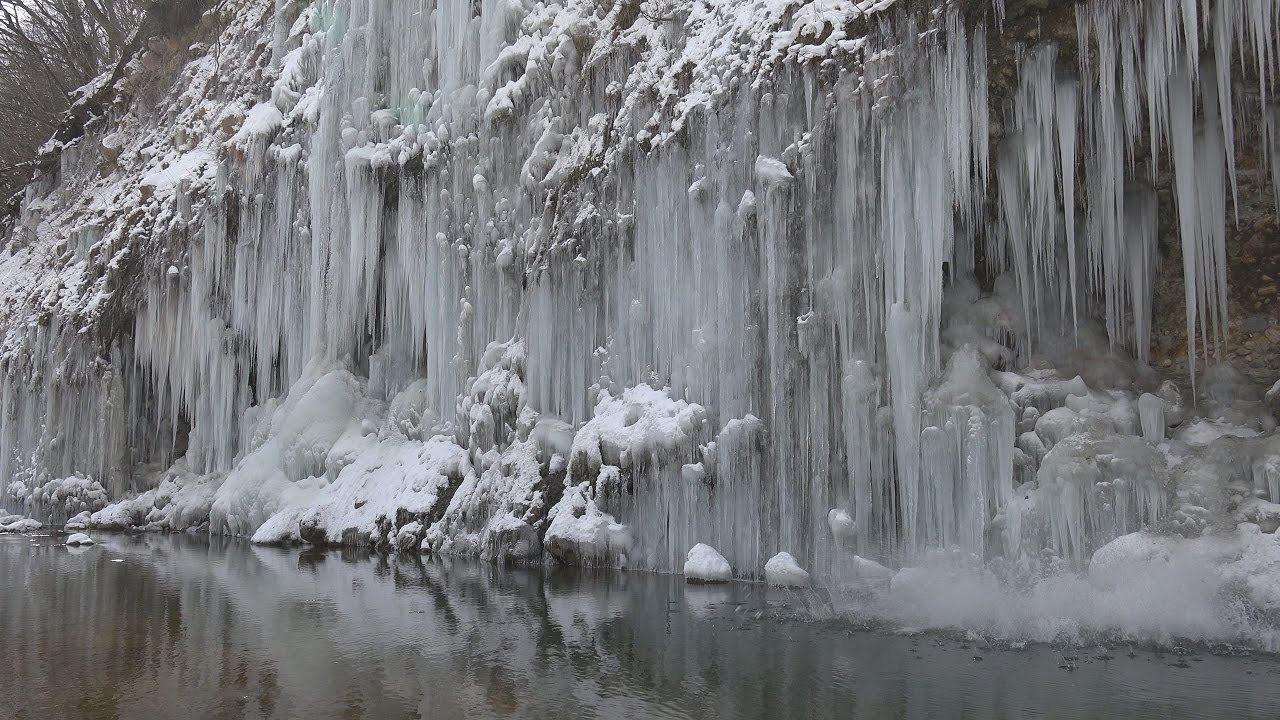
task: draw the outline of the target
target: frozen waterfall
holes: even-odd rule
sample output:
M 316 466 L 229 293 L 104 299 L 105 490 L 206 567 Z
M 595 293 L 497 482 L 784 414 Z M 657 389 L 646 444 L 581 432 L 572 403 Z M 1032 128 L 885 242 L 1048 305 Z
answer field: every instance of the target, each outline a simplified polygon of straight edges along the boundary
M 926 16 L 891 0 L 604 1 L 240 0 L 206 43 L 150 50 L 134 63 L 163 98 L 154 115 L 125 104 L 62 148 L 57 172 L 30 187 L 0 260 L 6 291 L 0 460 L 6 503 L 55 515 L 94 510 L 93 527 L 205 528 L 264 541 L 364 544 L 510 560 L 614 565 L 678 572 L 701 542 L 721 553 L 737 577 L 762 578 L 767 559 L 786 552 L 821 583 L 839 582 L 850 567 L 908 566 L 944 552 L 1003 567 L 1080 569 L 1111 540 L 1144 530 L 1198 537 L 1252 522 L 1272 533 L 1280 516 L 1280 446 L 1262 392 L 1216 360 L 1228 343 L 1227 236 L 1239 213 L 1240 158 L 1280 189 L 1280 111 L 1276 103 L 1280 10 L 1272 0 L 1090 0 L 1075 6 L 1072 37 L 1008 49 L 1009 6 L 972 18 L 942 2 Z M 1187 342 L 1185 378 L 1150 368 L 1156 282 L 1181 273 Z M 1008 78 L 988 77 L 997 43 L 1016 63 Z M 1174 237 L 1180 264 L 1162 261 L 1161 236 Z

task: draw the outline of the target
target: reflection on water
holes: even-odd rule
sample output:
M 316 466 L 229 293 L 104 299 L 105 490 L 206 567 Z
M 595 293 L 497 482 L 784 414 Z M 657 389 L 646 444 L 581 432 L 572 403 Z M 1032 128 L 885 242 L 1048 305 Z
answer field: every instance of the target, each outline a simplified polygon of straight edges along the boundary
M 686 586 L 676 578 L 633 573 L 503 570 L 487 564 L 256 547 L 230 540 L 149 535 L 99 537 L 99 546 L 71 552 L 52 538 L 0 537 L 0 716 L 23 718 L 627 718 L 805 718 L 1096 718 L 1273 717 L 1280 664 L 1272 657 L 1223 657 L 1040 647 L 1015 652 L 929 636 L 908 637 L 861 632 L 836 619 L 815 619 L 802 608 L 812 598 L 745 585 L 726 587 Z

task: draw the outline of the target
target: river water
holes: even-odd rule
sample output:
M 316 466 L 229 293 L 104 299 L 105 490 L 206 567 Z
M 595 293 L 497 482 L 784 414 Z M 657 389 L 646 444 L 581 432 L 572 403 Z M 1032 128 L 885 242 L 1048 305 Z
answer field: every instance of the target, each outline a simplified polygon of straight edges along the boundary
M 1204 649 L 1164 652 L 1121 646 L 999 648 L 959 636 L 873 632 L 823 611 L 820 597 L 741 584 L 725 587 L 687 586 L 679 578 L 638 573 L 502 569 L 485 563 L 380 556 L 357 552 L 264 548 L 238 541 L 170 535 L 102 535 L 96 547 L 68 550 L 57 537 L 0 536 L 0 717 L 29 718 L 937 718 L 1272 718 L 1280 716 L 1280 662 L 1273 656 L 1221 656 Z

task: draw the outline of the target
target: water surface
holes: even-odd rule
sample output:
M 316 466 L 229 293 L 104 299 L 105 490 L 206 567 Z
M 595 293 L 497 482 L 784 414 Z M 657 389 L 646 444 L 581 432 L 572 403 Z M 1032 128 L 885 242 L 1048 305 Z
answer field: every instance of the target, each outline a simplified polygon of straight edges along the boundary
M 34 718 L 1013 718 L 1275 718 L 1279 711 L 1280 663 L 1272 656 L 1221 657 L 1201 649 L 1160 653 L 1125 647 L 1079 648 L 1033 645 L 1018 651 L 951 636 L 873 633 L 822 612 L 820 598 L 741 584 L 725 587 L 686 586 L 679 578 L 636 573 L 503 569 L 481 563 L 252 546 L 240 541 L 169 535 L 101 535 L 99 546 L 74 551 L 52 537 L 0 536 L 0 717 Z

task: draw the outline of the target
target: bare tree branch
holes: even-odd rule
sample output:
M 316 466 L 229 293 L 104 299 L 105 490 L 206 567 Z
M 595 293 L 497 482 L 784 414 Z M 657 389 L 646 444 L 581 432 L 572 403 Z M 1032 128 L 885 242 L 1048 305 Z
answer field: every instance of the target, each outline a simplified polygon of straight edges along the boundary
M 70 95 L 119 62 L 148 5 L 148 0 L 0 0 L 0 127 L 6 128 L 5 142 L 0 144 L 0 198 L 8 197 L 30 179 L 38 149 L 60 127 L 73 99 Z

